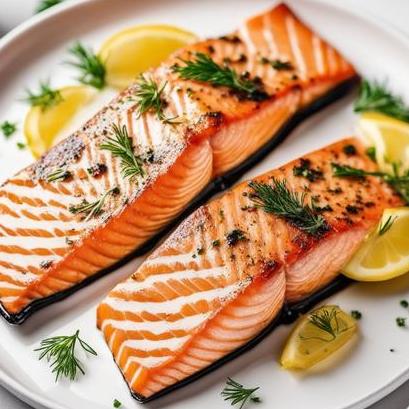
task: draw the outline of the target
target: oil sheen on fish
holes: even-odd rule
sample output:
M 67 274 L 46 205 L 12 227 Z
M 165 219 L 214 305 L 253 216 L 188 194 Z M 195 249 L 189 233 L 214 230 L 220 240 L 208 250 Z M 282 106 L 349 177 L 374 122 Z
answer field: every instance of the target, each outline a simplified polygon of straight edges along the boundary
M 130 278 L 116 286 L 98 307 L 98 324 L 133 395 L 143 401 L 185 380 L 251 341 L 275 319 L 285 303 L 291 304 L 307 298 L 330 283 L 353 254 L 369 231 L 376 226 L 385 208 L 401 205 L 401 199 L 379 178 L 353 179 L 334 177 L 331 167 L 333 162 L 373 171 L 377 167 L 365 154 L 360 142 L 355 139 L 346 139 L 256 178 L 252 181 L 267 185 L 286 180 L 287 191 L 305 196 L 304 203 L 314 203 L 315 212 L 320 214 L 324 228 L 319 235 L 306 232 L 292 222 L 255 205 L 253 185 L 245 182 L 193 213 L 140 267 Z
M 242 164 L 276 135 L 279 130 L 293 118 L 295 113 L 322 97 L 340 84 L 356 77 L 355 70 L 339 53 L 300 22 L 286 6 L 281 6 L 247 21 L 232 35 L 200 42 L 179 51 L 159 67 L 145 75 L 163 87 L 164 117 L 177 119 L 165 122 L 150 110 L 140 116 L 136 97 L 138 85 L 130 86 L 78 131 L 44 155 L 40 160 L 8 180 L 0 187 L 0 299 L 3 315 L 12 322 L 20 322 L 25 319 L 32 306 L 39 306 L 80 285 L 142 246 L 178 215 L 211 181 Z M 244 78 L 256 81 L 262 87 L 265 98 L 252 98 L 232 93 L 227 87 L 215 87 L 208 83 L 181 79 L 173 67 L 183 61 L 194 59 L 198 52 L 206 54 L 217 63 L 229 66 Z M 114 133 L 114 125 L 128 133 L 142 169 L 141 175 L 132 178 L 124 176 L 122 159 L 101 147 Z M 58 172 L 66 172 L 67 176 L 51 181 Z

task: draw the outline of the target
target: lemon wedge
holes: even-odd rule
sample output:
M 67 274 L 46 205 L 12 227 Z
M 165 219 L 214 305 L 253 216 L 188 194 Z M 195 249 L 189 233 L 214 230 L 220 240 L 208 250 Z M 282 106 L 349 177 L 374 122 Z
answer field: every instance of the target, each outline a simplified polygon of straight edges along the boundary
M 409 207 L 400 207 L 402 208 L 386 209 L 376 230 L 369 235 L 358 251 L 344 268 L 342 273 L 351 278 L 360 281 L 383 281 L 397 277 L 409 271 Z
M 323 360 L 336 351 L 349 341 L 357 331 L 357 325 L 355 320 L 348 314 L 335 305 L 329 305 L 317 308 L 308 314 L 301 317 L 297 322 L 287 341 L 280 359 L 281 366 L 287 369 L 308 369 Z
M 166 25 L 139 25 L 121 31 L 106 40 L 102 46 L 99 55 L 106 67 L 107 75 L 106 79 L 108 84 L 114 87 L 121 89 L 127 86 L 136 78 L 138 74 L 158 65 L 172 53 L 179 48 L 184 46 L 197 40 L 196 36 L 190 32 L 184 30 L 174 26 Z
M 361 134 L 368 145 L 375 147 L 376 156 L 376 160 L 381 170 L 387 172 L 392 172 L 392 163 L 396 163 L 400 165 L 405 169 L 409 169 L 409 124 L 382 114 L 373 112 L 361 114 L 358 125 L 359 133 Z
M 63 129 L 80 109 L 93 98 L 96 92 L 93 88 L 86 86 L 69 86 L 58 90 L 61 96 L 61 100 L 56 104 L 44 109 L 44 108 L 37 106 L 32 107 L 26 115 L 24 125 L 24 129 L 27 145 L 35 158 L 39 158 L 44 153 L 53 145 L 59 132 Z

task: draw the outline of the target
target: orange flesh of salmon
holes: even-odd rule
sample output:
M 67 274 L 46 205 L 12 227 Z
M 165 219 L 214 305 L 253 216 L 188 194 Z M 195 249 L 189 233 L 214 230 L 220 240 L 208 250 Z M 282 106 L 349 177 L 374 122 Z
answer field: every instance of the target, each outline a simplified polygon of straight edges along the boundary
M 301 230 L 285 220 L 254 206 L 251 196 L 252 190 L 246 181 L 221 197 L 198 209 L 149 257 L 131 277 L 114 288 L 98 307 L 97 322 L 131 390 L 140 396 L 148 397 L 192 375 L 243 345 L 260 333 L 279 314 L 284 302 L 291 303 L 304 299 L 331 282 L 360 245 L 365 237 L 377 224 L 384 209 L 401 205 L 402 201 L 384 182 L 372 177 L 362 180 L 334 177 L 331 168 L 333 162 L 373 171 L 377 167 L 364 153 L 365 149 L 357 139 L 346 139 L 256 178 L 256 182 L 271 184 L 272 179 L 285 180 L 290 191 L 306 195 L 305 204 L 314 199 L 315 206 L 327 210 L 322 213 L 329 229 L 322 237 L 316 237 Z M 306 177 L 294 175 L 294 168 L 308 162 L 311 168 L 322 172 L 323 177 L 311 182 Z M 245 238 L 229 246 L 229 234 L 238 228 Z M 346 154 L 351 151 L 344 148 L 352 144 L 356 149 L 356 154 Z
M 139 117 L 137 103 L 134 97 L 138 85 L 128 88 L 77 132 L 47 153 L 42 159 L 5 182 L 0 189 L 0 303 L 9 314 L 18 314 L 33 302 L 68 289 L 108 267 L 144 244 L 179 214 L 210 181 L 241 163 L 267 142 L 299 109 L 320 97 L 340 83 L 355 76 L 354 68 L 333 48 L 302 24 L 286 6 L 279 7 L 249 20 L 232 36 L 200 42 L 178 52 L 149 75 L 159 84 L 167 83 L 163 95 L 168 103 L 164 113 L 167 117 L 177 116 L 180 123 L 173 125 L 161 122 L 152 111 Z M 248 71 L 251 79 L 259 75 L 270 98 L 262 102 L 242 100 L 222 87 L 215 88 L 208 84 L 180 79 L 170 68 L 181 58 L 191 59 L 194 52 L 206 52 L 219 64 L 229 57 L 231 67 L 238 72 Z M 112 133 L 112 124 L 126 126 L 137 154 L 147 158 L 153 151 L 153 162 L 147 161 L 143 165 L 145 176 L 131 180 L 121 176 L 121 160 L 99 147 Z M 101 214 L 87 219 L 69 212 L 70 206 L 99 200 L 108 190 L 119 187 L 120 194 L 107 196 Z M 60 167 L 69 169 L 73 177 L 65 181 L 47 182 L 48 175 Z M 262 57 L 291 62 L 292 70 L 275 70 L 271 65 L 259 62 Z M 105 164 L 107 171 L 96 178 L 85 170 L 97 164 Z

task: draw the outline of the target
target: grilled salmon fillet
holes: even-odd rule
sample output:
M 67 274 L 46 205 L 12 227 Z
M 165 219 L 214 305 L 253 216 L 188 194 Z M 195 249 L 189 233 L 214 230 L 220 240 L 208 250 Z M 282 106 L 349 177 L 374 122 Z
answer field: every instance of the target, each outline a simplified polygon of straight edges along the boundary
M 140 85 L 130 86 L 74 134 L 48 152 L 38 161 L 5 182 L 0 189 L 0 300 L 3 315 L 12 322 L 22 322 L 32 310 L 68 293 L 143 245 L 173 220 L 212 181 L 239 167 L 276 136 L 292 119 L 296 113 L 356 76 L 354 68 L 334 49 L 298 20 L 286 6 L 282 5 L 245 22 L 237 32 L 220 38 L 199 42 L 179 51 L 159 67 L 145 75 L 163 89 L 161 96 L 164 110 L 162 118 L 150 110 L 140 115 L 137 96 Z M 200 53 L 205 54 L 216 63 L 230 67 L 243 79 L 258 85 L 259 92 L 251 95 L 239 94 L 224 86 L 215 87 L 208 82 L 183 79 L 174 69 L 195 58 Z M 115 135 L 115 129 L 130 137 L 132 154 L 141 170 L 139 175 L 131 178 L 125 175 L 123 158 L 101 147 Z M 168 122 L 163 117 L 177 119 Z
M 250 183 L 244 182 L 222 196 L 197 210 L 150 256 L 130 278 L 116 286 L 98 307 L 97 321 L 120 369 L 133 394 L 141 400 L 148 399 L 185 380 L 246 344 L 273 322 L 285 303 L 291 304 L 310 296 L 330 283 L 357 249 L 368 232 L 376 226 L 385 208 L 402 205 L 401 199 L 382 181 L 376 178 L 356 179 L 337 178 L 333 176 L 331 164 L 336 163 L 373 171 L 377 166 L 364 154 L 364 149 L 356 139 L 346 139 L 294 161 L 256 178 Z M 300 228 L 299 223 L 268 211 L 268 207 L 261 207 L 253 186 L 271 186 L 284 181 L 288 192 L 304 198 L 304 203 L 313 203 L 312 208 L 320 225 L 314 232 Z M 275 202 L 281 200 L 283 196 L 277 196 Z

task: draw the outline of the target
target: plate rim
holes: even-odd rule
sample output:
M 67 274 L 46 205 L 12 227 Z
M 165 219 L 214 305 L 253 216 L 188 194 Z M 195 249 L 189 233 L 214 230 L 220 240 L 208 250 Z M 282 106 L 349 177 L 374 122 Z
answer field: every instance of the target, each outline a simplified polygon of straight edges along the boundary
M 63 2 L 43 12 L 33 16 L 10 31 L 0 39 L 0 56 L 3 51 L 14 43 L 23 40 L 31 29 L 45 29 L 54 18 L 77 8 L 80 10 L 83 6 L 92 7 L 99 3 L 101 0 L 72 0 L 69 2 Z M 336 3 L 330 3 L 325 0 L 301 0 L 305 3 L 314 3 L 332 10 L 337 13 L 343 13 L 370 24 L 378 30 L 395 39 L 409 49 L 409 37 L 402 31 L 383 18 L 376 15 L 370 11 L 364 10 L 361 6 L 357 6 L 353 9 L 344 4 Z M 54 400 L 51 400 L 39 393 L 33 391 L 17 381 L 0 368 L 0 385 L 24 402 L 38 409 L 72 409 L 65 405 L 62 405 Z M 343 409 L 364 409 L 385 397 L 391 393 L 409 379 L 409 368 L 408 368 L 381 388 L 375 391 L 369 395 Z M 272 1 L 272 6 L 281 3 L 294 3 L 294 0 L 287 0 L 281 1 Z

